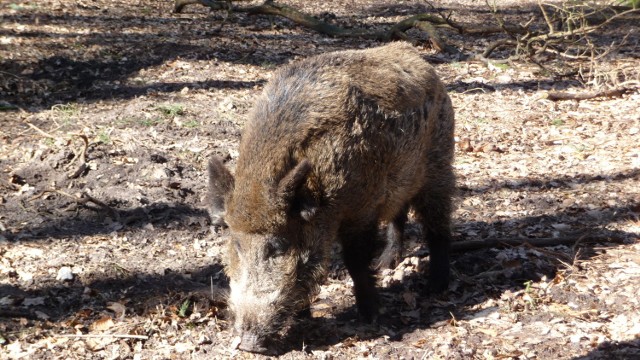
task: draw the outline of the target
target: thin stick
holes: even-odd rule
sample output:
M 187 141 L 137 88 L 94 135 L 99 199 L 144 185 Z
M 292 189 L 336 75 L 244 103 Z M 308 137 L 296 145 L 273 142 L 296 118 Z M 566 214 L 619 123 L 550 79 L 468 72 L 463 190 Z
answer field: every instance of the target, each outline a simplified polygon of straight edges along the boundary
M 79 152 L 75 150 L 75 156 L 67 166 L 64 167 L 67 169 L 76 161 L 76 159 L 80 158 L 80 164 L 74 172 L 70 174 L 68 174 L 68 178 L 73 179 L 77 178 L 84 173 L 88 166 L 86 160 L 86 154 L 89 144 L 87 136 L 83 134 L 72 134 L 80 137 L 83 141 L 83 147 Z
M 75 156 L 65 168 L 69 167 L 74 163 L 76 159 L 81 158 L 82 162 L 86 164 L 86 152 L 89 145 L 88 139 L 86 135 L 74 133 L 69 135 L 73 135 L 78 136 L 83 140 L 83 145 L 84 145 L 80 152 L 75 152 Z
M 549 33 L 531 37 L 529 40 L 530 43 L 534 41 L 543 41 L 553 39 L 563 39 L 570 36 L 579 35 L 583 35 L 591 33 L 599 29 L 608 24 L 614 20 L 623 16 L 634 13 L 640 11 L 640 9 L 629 9 L 629 10 L 618 13 L 614 15 L 602 22 L 595 25 L 585 26 L 580 27 L 574 30 L 559 32 Z
M 593 92 L 578 93 L 556 92 L 549 92 L 545 94 L 543 98 L 553 101 L 574 100 L 585 100 L 603 97 L 611 98 L 612 97 L 620 97 L 626 93 L 630 91 L 630 89 L 624 88 L 618 88 L 620 89 L 615 89 Z
M 4 71 L 0 71 L 0 74 L 3 74 L 15 77 L 15 78 L 22 79 L 22 77 L 9 72 Z
M 214 299 L 213 294 L 213 276 L 210 276 L 209 278 L 211 281 L 211 300 L 213 300 Z
M 542 3 L 541 0 L 538 0 L 538 5 L 542 13 L 549 30 L 549 34 L 553 34 L 555 30 L 552 22 L 549 17 L 549 16 Z
M 79 335 L 71 334 L 59 334 L 54 337 L 71 338 L 99 338 L 112 337 L 116 338 L 135 339 L 146 340 L 150 337 L 141 335 L 116 334 L 83 334 Z
M 114 217 L 116 221 L 120 221 L 120 216 L 118 211 L 101 201 L 93 197 L 85 192 L 82 193 L 80 197 L 68 193 L 61 190 L 55 189 L 50 190 L 46 190 L 39 194 L 29 199 L 31 201 L 35 200 L 43 196 L 48 193 L 56 193 L 65 196 L 74 200 L 79 204 L 84 205 L 89 202 L 93 203 L 109 213 Z M 90 208 L 94 210 L 96 208 Z
M 42 135 L 49 138 L 56 139 L 58 138 L 46 132 L 29 122 L 26 122 L 27 125 L 32 128 L 38 132 Z
M 461 252 L 486 248 L 498 248 L 508 246 L 517 246 L 526 244 L 535 247 L 545 247 L 561 245 L 572 245 L 578 242 L 611 242 L 620 241 L 620 239 L 612 236 L 586 235 L 568 235 L 563 237 L 553 238 L 506 238 L 502 239 L 496 238 L 490 238 L 483 240 L 475 240 L 455 242 L 451 244 L 451 252 Z
M 38 317 L 34 312 L 26 310 L 8 309 L 0 309 L 0 318 L 19 318 L 38 319 Z

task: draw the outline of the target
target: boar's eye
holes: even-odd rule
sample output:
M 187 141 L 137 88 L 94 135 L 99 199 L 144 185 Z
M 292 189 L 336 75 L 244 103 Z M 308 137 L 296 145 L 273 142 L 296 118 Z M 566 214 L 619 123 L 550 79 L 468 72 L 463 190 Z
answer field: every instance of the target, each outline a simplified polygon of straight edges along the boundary
M 273 257 L 277 257 L 285 254 L 290 246 L 290 242 L 283 238 L 277 237 L 273 237 L 268 240 L 266 244 L 266 250 L 265 257 L 268 258 Z

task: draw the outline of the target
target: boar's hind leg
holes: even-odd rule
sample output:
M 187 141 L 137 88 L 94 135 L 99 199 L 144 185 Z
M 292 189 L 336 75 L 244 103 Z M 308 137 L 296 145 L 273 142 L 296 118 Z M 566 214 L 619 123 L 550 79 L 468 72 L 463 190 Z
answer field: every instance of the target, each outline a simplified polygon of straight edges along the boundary
M 386 231 L 386 241 L 384 249 L 378 260 L 376 268 L 380 269 L 391 269 L 396 267 L 402 259 L 403 255 L 403 237 L 408 211 L 408 206 L 406 206 L 395 218 L 392 222 L 388 224 Z
M 429 272 L 430 289 L 435 292 L 440 292 L 446 290 L 449 282 L 450 264 L 449 256 L 451 239 L 451 211 L 452 207 L 451 190 L 452 185 L 446 184 L 442 187 L 434 186 L 427 186 L 425 191 L 413 200 L 413 205 L 414 209 L 423 227 L 423 236 L 427 241 L 430 253 Z
M 343 248 L 343 256 L 345 265 L 354 283 L 354 290 L 359 317 L 361 321 L 370 323 L 376 320 L 378 313 L 378 299 L 375 284 L 374 272 L 370 267 L 372 261 L 375 255 L 375 246 L 373 246 L 373 241 L 377 234 L 377 223 L 373 224 L 364 230 L 358 231 L 354 231 L 350 229 L 341 233 L 341 240 Z

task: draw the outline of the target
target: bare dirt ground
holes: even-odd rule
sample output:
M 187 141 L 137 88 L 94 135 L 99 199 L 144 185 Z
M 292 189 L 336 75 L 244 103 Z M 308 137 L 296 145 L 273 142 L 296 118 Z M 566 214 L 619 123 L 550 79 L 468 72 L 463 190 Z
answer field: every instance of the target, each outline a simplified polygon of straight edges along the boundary
M 234 165 L 241 130 L 252 101 L 275 68 L 290 61 L 333 50 L 376 46 L 376 41 L 327 38 L 282 19 L 235 14 L 220 28 L 225 14 L 194 5 L 176 16 L 169 1 L 0 1 L 0 209 L 0 358 L 57 359 L 263 358 L 233 349 L 225 306 L 216 294 L 227 285 L 219 257 L 226 234 L 210 225 L 204 202 L 206 160 L 215 153 Z M 624 43 L 600 62 L 582 81 L 625 77 L 636 85 L 622 97 L 552 103 L 542 97 L 547 90 L 584 91 L 577 75 L 561 78 L 533 64 L 519 61 L 498 66 L 421 49 L 445 81 L 456 108 L 458 146 L 455 165 L 459 180 L 454 234 L 456 241 L 526 238 L 574 239 L 561 246 L 539 247 L 528 244 L 455 253 L 452 262 L 455 278 L 446 294 L 428 297 L 418 295 L 425 285 L 420 272 L 429 259 L 426 249 L 417 242 L 420 229 L 409 226 L 405 262 L 379 275 L 384 309 L 378 327 L 358 324 L 348 277 L 338 260 L 312 309 L 312 317 L 292 328 L 284 358 L 471 359 L 640 359 L 640 92 L 637 86 L 640 66 L 640 32 L 630 24 L 614 23 L 589 37 L 603 46 Z M 428 9 L 423 2 L 358 1 L 286 2 L 310 13 L 345 26 L 387 26 L 405 16 Z M 452 12 L 457 20 L 471 25 L 496 22 L 483 1 L 437 1 L 438 7 Z M 464 36 L 443 29 L 442 38 L 465 53 L 481 52 L 490 40 L 505 36 Z M 538 15 L 535 1 L 497 1 L 510 20 L 523 22 Z M 579 60 L 549 58 L 549 66 L 578 65 Z

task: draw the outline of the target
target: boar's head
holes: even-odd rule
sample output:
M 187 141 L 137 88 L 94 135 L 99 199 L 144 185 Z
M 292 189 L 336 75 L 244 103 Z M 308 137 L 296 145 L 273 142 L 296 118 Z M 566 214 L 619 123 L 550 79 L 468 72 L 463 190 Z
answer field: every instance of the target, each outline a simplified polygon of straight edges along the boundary
M 227 223 L 232 233 L 225 250 L 225 269 L 230 281 L 229 307 L 234 316 L 234 329 L 240 339 L 239 348 L 248 351 L 267 354 L 277 353 L 278 338 L 282 336 L 296 313 L 307 310 L 324 276 L 326 245 L 319 239 L 315 216 L 316 207 L 299 195 L 311 169 L 310 163 L 304 159 L 271 186 L 263 187 L 251 186 L 251 182 L 244 179 L 235 179 L 218 159 L 214 158 L 209 162 L 209 202 L 211 209 L 211 216 L 214 221 Z M 257 188 L 261 194 L 255 194 Z

